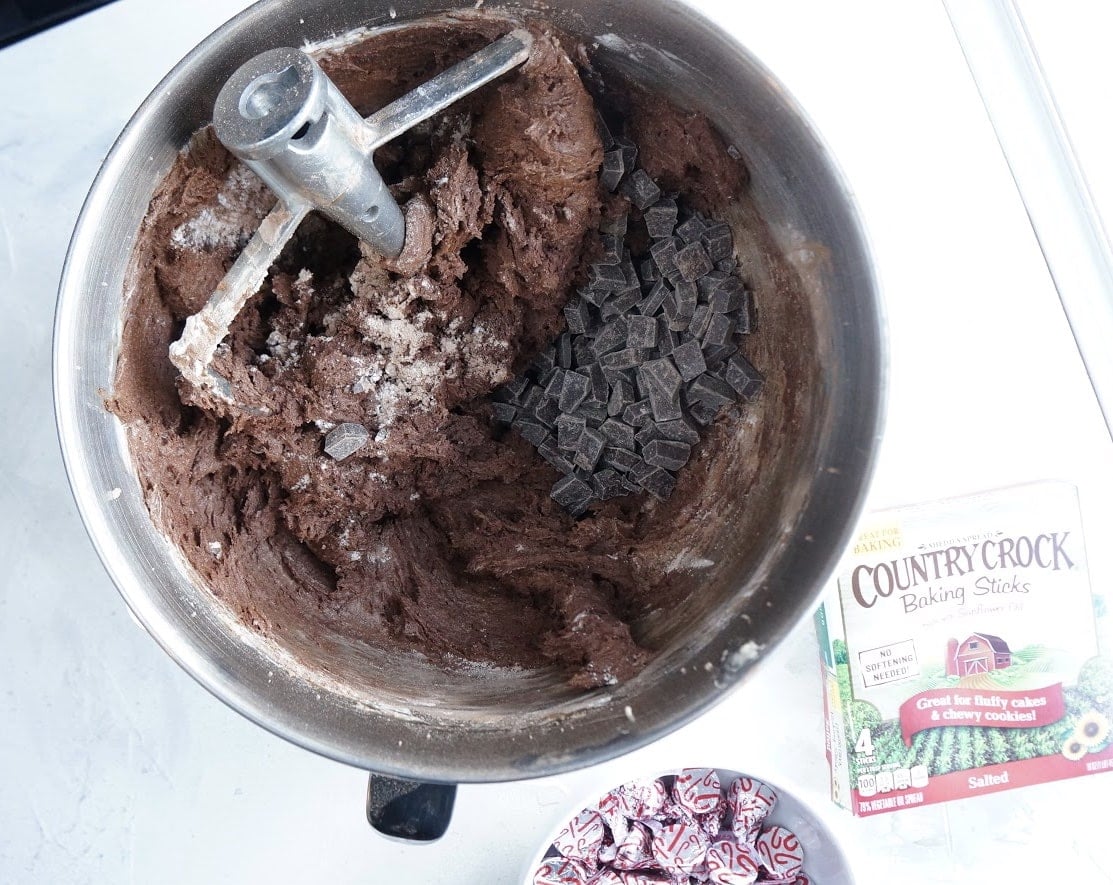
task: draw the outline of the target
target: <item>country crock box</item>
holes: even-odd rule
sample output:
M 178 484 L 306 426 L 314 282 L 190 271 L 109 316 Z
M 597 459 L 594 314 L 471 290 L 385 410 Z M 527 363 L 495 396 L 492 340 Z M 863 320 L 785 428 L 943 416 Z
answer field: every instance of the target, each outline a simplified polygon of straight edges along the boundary
M 881 512 L 867 517 L 816 618 L 823 672 L 827 746 L 833 799 L 860 817 L 1113 769 L 1113 650 L 1106 598 L 1091 589 L 1076 489 L 1067 483 L 1039 482 L 951 500 Z

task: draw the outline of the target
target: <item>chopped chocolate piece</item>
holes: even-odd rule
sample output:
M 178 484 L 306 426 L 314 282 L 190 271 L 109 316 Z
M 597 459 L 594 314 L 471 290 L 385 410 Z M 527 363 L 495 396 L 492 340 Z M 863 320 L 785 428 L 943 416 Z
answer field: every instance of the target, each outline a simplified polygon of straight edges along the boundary
M 687 418 L 683 417 L 672 421 L 661 422 L 656 425 L 663 439 L 683 442 L 694 445 L 700 441 L 699 429 L 691 423 Z
M 608 415 L 615 417 L 620 416 L 625 408 L 635 401 L 633 386 L 625 380 L 620 379 L 614 382 L 608 402 Z
M 670 497 L 675 488 L 676 482 L 675 477 L 663 468 L 655 467 L 649 473 L 638 478 L 638 483 L 648 492 L 659 500 L 664 501 Z
M 703 348 L 703 352 L 707 367 L 709 371 L 714 371 L 718 369 L 733 355 L 738 352 L 738 346 L 729 342 L 724 345 L 715 345 Z
M 733 252 L 733 240 L 730 226 L 722 222 L 713 222 L 707 226 L 702 235 L 702 240 L 712 261 L 717 262 L 729 260 Z
M 596 115 L 597 128 L 604 150 L 611 150 L 615 145 L 615 140 L 610 128 L 601 114 L 597 110 Z
M 633 449 L 635 445 L 635 433 L 634 428 L 613 418 L 609 418 L 601 424 L 600 430 L 604 435 L 611 446 L 628 449 Z
M 573 472 L 574 466 L 571 461 L 567 458 L 558 450 L 556 442 L 552 436 L 548 436 L 538 447 L 538 451 L 542 458 L 561 473 L 568 474 Z
M 606 447 L 602 457 L 602 463 L 617 470 L 624 472 L 631 470 L 633 466 L 641 461 L 638 455 L 631 450 L 614 447 Z
M 657 348 L 662 356 L 666 356 L 670 355 L 676 346 L 680 343 L 679 332 L 670 329 L 668 317 L 658 317 L 658 333 Z
M 709 404 L 717 408 L 736 399 L 736 392 L 732 386 L 716 376 L 708 374 L 703 374 L 691 382 L 686 388 L 689 399 L 695 402 L 701 402 Z
M 574 414 L 585 418 L 587 422 L 588 426 L 597 428 L 608 418 L 606 403 L 591 400 L 587 400 L 577 408 Z
M 596 337 L 592 345 L 592 349 L 597 359 L 608 353 L 617 350 L 625 345 L 627 334 L 627 326 L 624 318 L 618 317 L 605 324 Z
M 516 407 L 508 403 L 492 402 L 492 418 L 495 422 L 505 424 L 510 424 L 514 419 L 517 413 Z
M 546 396 L 539 403 L 534 409 L 532 414 L 538 421 L 546 426 L 551 428 L 561 413 L 559 407 L 557 400 Z
M 570 369 L 572 366 L 572 337 L 570 333 L 565 332 L 558 336 L 555 343 L 556 350 L 555 365 L 563 369 Z
M 631 140 L 625 137 L 615 137 L 614 141 L 615 147 L 621 149 L 623 156 L 623 162 L 625 170 L 633 170 L 635 166 L 638 153 L 637 145 Z
M 607 443 L 606 437 L 599 430 L 588 427 L 581 434 L 578 445 L 578 449 L 573 458 L 573 462 L 576 466 L 589 471 L 594 470 Z
M 648 399 L 644 399 L 627 406 L 622 413 L 622 418 L 623 422 L 631 426 L 640 427 L 652 420 L 652 407 Z
M 702 338 L 706 331 L 712 315 L 709 307 L 705 304 L 698 304 L 691 321 L 689 324 L 688 329 L 695 338 Z
M 644 477 L 650 474 L 655 468 L 647 463 L 639 456 L 636 461 L 631 467 L 629 471 L 630 475 L 635 481 L 639 481 Z
M 529 413 L 533 412 L 541 401 L 544 395 L 542 388 L 533 384 L 528 389 L 526 393 L 522 398 L 522 411 Z
M 712 313 L 706 330 L 702 338 L 703 346 L 721 346 L 726 344 L 731 338 L 734 332 L 734 320 L 721 313 Z
M 597 291 L 612 292 L 626 288 L 627 280 L 620 266 L 616 265 L 592 264 L 589 273 L 589 288 Z
M 607 191 L 613 192 L 617 189 L 625 171 L 622 150 L 611 150 L 604 153 L 600 182 Z
M 676 304 L 677 314 L 680 317 L 692 318 L 697 305 L 698 293 L 696 285 L 690 282 L 680 281 L 673 285 L 673 298 Z
M 729 275 L 734 273 L 737 269 L 737 262 L 733 257 L 715 262 L 716 271 L 717 270 Z
M 625 212 L 612 218 L 603 219 L 600 224 L 600 229 L 601 233 L 613 235 L 624 238 L 627 232 L 628 224 L 628 213 Z
M 670 357 L 660 359 L 648 361 L 638 368 L 638 379 L 639 389 L 643 390 L 650 401 L 654 421 L 674 420 L 683 417 L 680 402 L 681 377 Z
M 363 447 L 369 441 L 369 434 L 366 428 L 361 424 L 349 422 L 345 422 L 338 425 L 327 433 L 324 440 L 324 452 L 337 461 L 342 461 Z
M 601 239 L 602 245 L 601 257 L 595 262 L 599 265 L 620 265 L 622 258 L 622 251 L 623 245 L 622 238 L 616 235 L 604 234 Z
M 691 340 L 677 346 L 671 352 L 671 357 L 680 375 L 682 381 L 687 382 L 691 381 L 707 370 L 703 352 L 698 341 Z
M 573 340 L 573 365 L 577 368 L 582 368 L 590 365 L 596 361 L 592 339 L 584 335 L 576 335 Z
M 686 244 L 691 244 L 699 242 L 706 228 L 704 224 L 698 216 L 693 216 L 677 226 L 676 232 Z
M 574 514 L 584 511 L 594 496 L 592 487 L 572 474 L 559 480 L 552 486 L 551 496 L 558 504 Z
M 743 398 L 749 400 L 760 390 L 764 379 L 762 375 L 740 352 L 731 357 L 727 362 L 724 374 L 725 381 Z
M 660 432 L 657 424 L 651 422 L 636 433 L 634 440 L 641 451 L 648 444 L 655 440 L 663 439 L 663 435 Z
M 567 413 L 574 411 L 587 396 L 591 386 L 590 379 L 585 375 L 578 372 L 567 372 L 564 379 L 559 400 L 560 410 Z
M 550 374 L 549 379 L 543 390 L 546 397 L 554 399 L 559 399 L 563 385 L 565 376 L 567 372 L 564 369 L 557 367 Z
M 719 284 L 710 295 L 708 302 L 712 311 L 722 314 L 738 310 L 742 307 L 744 299 L 744 289 L 740 281 L 734 277 L 728 277 Z
M 699 300 L 706 303 L 710 301 L 711 297 L 728 278 L 726 274 L 714 270 L 697 279 L 697 285 L 699 292 Z
M 640 290 L 641 282 L 637 274 L 636 269 L 630 256 L 629 250 L 626 250 L 620 265 L 625 277 L 627 283 L 627 287 Z
M 681 469 L 689 460 L 691 453 L 691 446 L 685 442 L 660 439 L 655 439 L 645 444 L 642 454 L 645 461 L 652 465 L 674 471 Z
M 597 363 L 592 363 L 587 368 L 587 374 L 591 382 L 591 390 L 589 398 L 599 402 L 606 403 L 609 397 L 609 385 L 607 380 L 603 373 L 602 367 Z
M 577 448 L 581 436 L 586 427 L 586 420 L 581 416 L 562 414 L 556 420 L 555 424 L 557 431 L 556 443 L 559 448 L 565 450 L 573 450 Z
M 639 313 L 645 316 L 652 316 L 658 313 L 669 294 L 669 290 L 663 281 L 659 279 L 654 282 L 649 292 L 642 301 L 638 304 L 637 309 Z
M 608 382 L 612 387 L 620 381 L 623 381 L 630 385 L 632 390 L 636 382 L 634 370 L 630 369 L 621 370 L 603 367 L 604 376 L 607 378 Z
M 563 311 L 566 321 L 568 331 L 575 334 L 581 334 L 586 332 L 590 324 L 591 318 L 590 305 L 579 296 L 574 296 L 565 307 Z
M 628 177 L 623 185 L 623 194 L 639 209 L 644 210 L 654 203 L 660 196 L 660 189 L 653 181 L 645 170 L 638 168 Z
M 531 368 L 535 370 L 538 374 L 544 374 L 550 370 L 555 366 L 556 356 L 556 347 L 551 343 L 547 348 L 536 355 L 531 362 Z
M 640 287 L 636 286 L 617 292 L 604 302 L 601 309 L 602 318 L 606 321 L 626 313 L 640 301 L 642 297 Z
M 622 369 L 633 368 L 639 365 L 643 359 L 641 351 L 634 348 L 627 347 L 621 350 L 609 353 L 602 356 L 600 360 L 603 366 L 615 369 Z
M 641 486 L 628 476 L 621 476 L 621 480 L 624 488 L 629 494 L 639 495 L 645 491 Z
M 668 238 L 654 243 L 649 249 L 654 262 L 662 275 L 667 277 L 677 271 L 676 261 L 677 247 L 674 238 Z
M 628 330 L 626 343 L 628 348 L 648 349 L 656 346 L 657 332 L 657 322 L 652 316 L 630 315 L 627 319 Z
M 549 433 L 548 428 L 534 420 L 528 419 L 523 416 L 519 416 L 513 423 L 514 429 L 525 439 L 535 446 L 540 446 L 543 441 L 548 437 Z
M 624 494 L 625 488 L 620 476 L 614 469 L 606 468 L 593 474 L 592 484 L 596 493 L 603 501 Z
M 678 251 L 675 261 L 679 274 L 685 281 L 693 282 L 701 276 L 713 270 L 713 265 L 702 244 L 697 241 L 691 243 Z
M 661 239 L 672 236 L 674 228 L 676 227 L 678 211 L 676 201 L 671 198 L 661 198 L 644 212 L 644 218 L 650 237 L 654 239 Z
M 638 272 L 639 278 L 643 285 L 651 285 L 660 279 L 660 274 L 655 264 L 651 258 L 647 258 L 640 261 L 638 265 Z
M 679 332 L 687 329 L 691 321 L 689 317 L 681 316 L 675 298 L 675 293 L 670 291 L 668 296 L 664 301 L 662 306 L 664 315 L 667 321 L 667 327 L 670 332 Z
M 531 382 L 525 375 L 520 375 L 507 382 L 503 387 L 510 395 L 513 402 L 520 403 L 522 398 Z
M 718 412 L 719 407 L 705 402 L 695 401 L 689 404 L 688 409 L 689 414 L 698 423 L 705 426 L 711 424 Z

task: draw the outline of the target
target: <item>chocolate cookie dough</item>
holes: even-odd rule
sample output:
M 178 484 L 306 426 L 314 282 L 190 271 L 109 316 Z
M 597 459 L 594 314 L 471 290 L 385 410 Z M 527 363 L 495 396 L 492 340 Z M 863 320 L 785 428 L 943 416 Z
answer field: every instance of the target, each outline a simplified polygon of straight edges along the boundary
M 596 118 L 599 104 L 621 113 L 641 151 L 639 163 L 660 187 L 713 216 L 745 192 L 746 171 L 706 121 L 620 83 L 602 87 L 581 47 L 564 47 L 559 37 L 533 23 L 535 46 L 527 63 L 377 153 L 379 169 L 408 214 L 404 256 L 389 265 L 337 226 L 313 215 L 305 221 L 218 351 L 214 368 L 232 382 L 238 403 L 229 405 L 182 384 L 166 356 L 186 317 L 200 309 L 274 200 L 264 186 L 228 155 L 207 129 L 196 134 L 154 196 L 132 259 L 130 308 L 110 406 L 124 422 L 152 516 L 219 598 L 249 627 L 284 647 L 362 643 L 453 665 L 462 661 L 530 669 L 557 666 L 579 688 L 616 683 L 637 674 L 651 655 L 630 633 L 633 620 L 672 599 L 675 572 L 661 567 L 660 556 L 699 538 L 693 515 L 711 483 L 724 432 L 712 433 L 666 503 L 645 495 L 613 498 L 576 520 L 549 496 L 558 475 L 527 441 L 493 422 L 491 392 L 513 378 L 566 327 L 564 308 L 598 252 L 600 219 L 616 214 L 615 200 L 599 183 L 604 157 Z M 494 16 L 387 30 L 318 60 L 359 112 L 367 114 L 516 26 Z M 736 411 L 722 414 L 712 431 L 738 417 Z

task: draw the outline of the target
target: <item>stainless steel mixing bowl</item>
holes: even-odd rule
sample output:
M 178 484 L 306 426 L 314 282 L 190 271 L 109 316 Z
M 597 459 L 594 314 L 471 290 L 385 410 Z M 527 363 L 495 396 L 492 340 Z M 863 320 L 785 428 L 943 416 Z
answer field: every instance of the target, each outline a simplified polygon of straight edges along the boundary
M 730 501 L 715 513 L 701 555 L 718 566 L 691 574 L 687 600 L 669 609 L 649 613 L 634 626 L 636 636 L 658 653 L 641 676 L 616 687 L 587 694 L 572 693 L 556 673 L 483 672 L 476 667 L 451 673 L 413 659 L 398 660 L 339 640 L 323 650 L 293 633 L 282 641 L 261 638 L 241 625 L 213 596 L 151 521 L 119 421 L 104 409 L 118 354 L 129 254 L 152 193 L 193 131 L 209 121 L 219 87 L 244 60 L 268 48 L 320 40 L 356 27 L 394 26 L 453 8 L 436 0 L 263 0 L 222 27 L 179 63 L 134 115 L 103 165 L 75 230 L 61 286 L 55 337 L 55 397 L 62 447 L 77 503 L 103 562 L 135 615 L 162 647 L 204 686 L 253 721 L 313 751 L 379 772 L 436 781 L 493 781 L 557 773 L 627 752 L 685 723 L 723 697 L 808 610 L 845 546 L 863 500 L 879 433 L 884 389 L 884 343 L 879 298 L 867 246 L 847 188 L 814 129 L 778 81 L 729 35 L 676 0 L 630 4 L 621 0 L 536 0 L 546 16 L 591 45 L 600 68 L 619 71 L 709 117 L 750 166 L 754 196 L 796 279 L 794 292 L 759 303 L 758 361 L 769 377 L 756 430 L 723 456 L 732 464 Z

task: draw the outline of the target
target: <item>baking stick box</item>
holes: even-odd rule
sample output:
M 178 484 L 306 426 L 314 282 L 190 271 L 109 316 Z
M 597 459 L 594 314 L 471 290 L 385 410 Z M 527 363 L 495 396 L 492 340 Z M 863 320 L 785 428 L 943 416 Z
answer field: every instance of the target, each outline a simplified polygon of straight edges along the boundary
M 1091 591 L 1076 489 L 1067 483 L 1039 482 L 976 495 L 868 515 L 815 617 L 823 670 L 827 749 L 834 800 L 860 817 L 1113 769 L 1113 651 L 1103 638 L 1110 635 L 1105 597 Z

